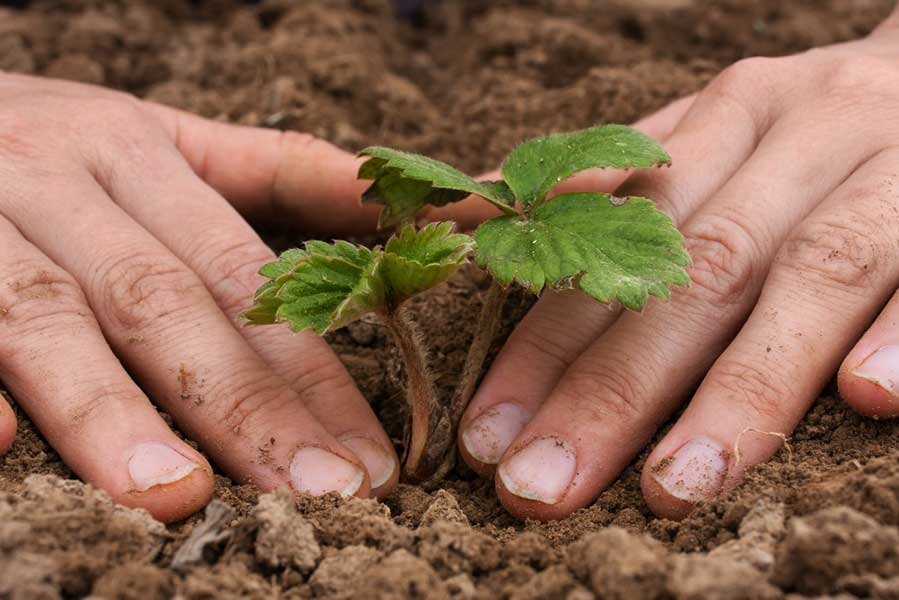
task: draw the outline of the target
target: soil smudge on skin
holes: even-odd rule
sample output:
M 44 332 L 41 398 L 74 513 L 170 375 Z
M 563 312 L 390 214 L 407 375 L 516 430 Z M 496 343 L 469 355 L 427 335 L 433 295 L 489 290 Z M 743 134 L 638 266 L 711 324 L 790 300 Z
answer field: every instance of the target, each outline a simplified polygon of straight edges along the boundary
M 115 507 L 104 494 L 78 482 L 13 400 L 19 427 L 16 441 L 0 463 L 0 597 L 203 598 L 653 598 L 894 598 L 899 596 L 899 423 L 862 419 L 827 389 L 791 437 L 792 462 L 783 453 L 748 473 L 745 484 L 700 507 L 681 523 L 654 518 L 641 498 L 640 477 L 649 450 L 643 452 L 592 505 L 554 523 L 517 522 L 499 506 L 493 486 L 459 464 L 435 490 L 402 484 L 386 501 L 268 495 L 217 475 L 215 508 L 166 529 L 140 511 Z M 700 88 L 725 66 L 745 56 L 785 54 L 866 34 L 889 12 L 892 0 L 788 2 L 777 0 L 519 0 L 448 0 L 404 22 L 394 18 L 388 0 L 267 1 L 252 5 L 224 0 L 140 2 L 85 0 L 36 0 L 27 11 L 0 10 L 0 69 L 102 84 L 219 120 L 312 133 L 353 151 L 372 143 L 423 152 L 471 172 L 491 170 L 517 142 L 539 135 L 607 122 L 628 123 Z M 490 283 L 475 269 L 464 269 L 446 284 L 412 300 L 411 311 L 429 341 L 438 388 L 448 402 L 454 390 L 480 307 L 478 296 Z M 328 336 L 396 443 L 402 439 L 405 410 L 399 355 L 378 325 L 364 320 Z M 507 300 L 501 337 L 506 337 L 534 300 L 515 291 Z M 268 229 L 267 238 L 277 250 L 300 243 L 302 232 Z M 178 375 L 184 397 L 193 402 L 199 382 L 186 369 Z M 258 449 L 260 462 L 266 462 L 274 442 Z

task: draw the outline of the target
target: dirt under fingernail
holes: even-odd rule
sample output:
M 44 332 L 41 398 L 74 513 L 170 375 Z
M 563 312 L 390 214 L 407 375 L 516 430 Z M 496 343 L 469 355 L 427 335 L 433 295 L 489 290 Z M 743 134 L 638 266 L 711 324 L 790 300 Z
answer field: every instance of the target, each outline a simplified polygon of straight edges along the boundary
M 566 519 L 551 523 L 519 522 L 498 504 L 493 482 L 480 480 L 460 461 L 444 479 L 427 487 L 401 484 L 385 503 L 367 500 L 269 494 L 216 477 L 216 497 L 227 506 L 165 528 L 140 511 L 116 507 L 105 496 L 78 482 L 18 407 L 21 427 L 0 468 L 0 597 L 207 598 L 211 597 L 396 598 L 669 598 L 894 597 L 899 586 L 899 422 L 865 420 L 832 395 L 824 395 L 791 436 L 792 462 L 782 453 L 748 473 L 745 483 L 703 505 L 680 523 L 654 518 L 641 497 L 640 478 L 648 452 L 644 451 L 593 504 Z M 408 149 L 448 161 L 467 172 L 488 171 L 518 142 L 551 131 L 568 131 L 602 122 L 628 123 L 700 88 L 725 66 L 744 56 L 786 54 L 863 35 L 888 14 L 893 0 L 797 2 L 777 0 L 638 0 L 623 2 L 552 0 L 530 3 L 447 0 L 408 21 L 396 20 L 386 0 L 239 3 L 207 2 L 98 2 L 34 0 L 26 11 L 0 9 L 0 69 L 99 83 L 221 120 L 309 132 L 354 151 L 371 144 Z M 446 284 L 412 300 L 410 310 L 429 341 L 439 392 L 447 402 L 456 386 L 480 306 L 477 292 L 488 287 L 480 271 L 464 269 Z M 360 321 L 328 337 L 396 443 L 401 442 L 406 415 L 399 357 L 379 325 Z M 497 347 L 533 302 L 527 294 L 511 291 Z M 185 402 L 203 404 L 202 383 L 185 370 L 181 375 Z M 263 232 L 275 250 L 298 245 L 303 232 Z M 260 465 L 275 466 L 260 447 Z

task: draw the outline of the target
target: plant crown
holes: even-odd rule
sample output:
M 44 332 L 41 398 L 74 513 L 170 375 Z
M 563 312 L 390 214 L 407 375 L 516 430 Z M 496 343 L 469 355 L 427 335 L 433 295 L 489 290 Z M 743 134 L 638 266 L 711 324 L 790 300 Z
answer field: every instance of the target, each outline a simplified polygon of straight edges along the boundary
M 668 298 L 670 285 L 686 285 L 689 281 L 685 268 L 690 262 L 682 237 L 669 218 L 644 197 L 617 198 L 605 193 L 565 193 L 547 201 L 547 195 L 556 184 L 580 171 L 591 168 L 641 168 L 670 165 L 670 158 L 658 143 L 634 129 L 618 125 L 604 125 L 575 132 L 535 138 L 516 147 L 503 162 L 500 181 L 480 182 L 446 164 L 423 156 L 382 147 L 368 147 L 359 154 L 368 158 L 359 169 L 359 178 L 373 181 L 362 197 L 363 202 L 383 205 L 379 226 L 399 228 L 384 246 L 370 249 L 345 242 L 308 241 L 303 248 L 285 251 L 277 261 L 265 265 L 260 272 L 267 280 L 256 293 L 254 306 L 242 315 L 249 323 L 262 324 L 285 321 L 295 330 L 311 329 L 320 334 L 337 329 L 371 312 L 392 310 L 405 300 L 447 279 L 474 253 L 474 261 L 502 285 L 517 283 L 537 294 L 546 289 L 577 289 L 602 302 L 619 302 L 628 309 L 641 310 L 649 296 Z M 432 223 L 417 229 L 412 222 L 425 206 L 441 206 L 461 200 L 474 193 L 497 207 L 503 214 L 481 224 L 471 236 L 453 232 L 452 222 Z

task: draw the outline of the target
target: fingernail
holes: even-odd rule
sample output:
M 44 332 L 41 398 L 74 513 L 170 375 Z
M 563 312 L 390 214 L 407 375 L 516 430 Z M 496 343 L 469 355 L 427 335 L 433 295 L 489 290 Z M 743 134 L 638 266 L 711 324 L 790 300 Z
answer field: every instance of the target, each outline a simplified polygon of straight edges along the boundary
M 164 443 L 156 442 L 146 442 L 138 445 L 128 463 L 129 474 L 136 490 L 145 491 L 155 486 L 171 483 L 181 480 L 195 470 L 198 466 L 195 462 Z
M 363 463 L 369 474 L 372 489 L 376 489 L 388 481 L 394 473 L 396 466 L 395 457 L 380 444 L 367 437 L 359 435 L 351 435 L 338 440 L 353 452 Z
M 672 496 L 678 499 L 693 503 L 713 497 L 721 488 L 728 468 L 727 454 L 719 444 L 707 438 L 696 438 L 687 442 L 672 456 L 659 462 L 652 470 L 652 477 Z
M 893 396 L 899 398 L 899 345 L 888 345 L 879 349 L 862 362 L 852 373 L 880 386 Z
M 510 403 L 500 403 L 486 410 L 472 422 L 468 426 L 463 432 L 462 437 L 463 444 L 468 452 L 479 461 L 486 464 L 496 464 L 530 419 L 531 415 L 518 404 Z
M 576 456 L 574 450 L 567 442 L 555 437 L 545 437 L 534 440 L 503 462 L 498 469 L 499 476 L 506 489 L 516 496 L 549 504 L 556 504 L 563 496 L 574 478 L 576 467 Z
M 364 480 L 364 472 L 356 466 L 344 459 L 326 450 L 313 446 L 306 446 L 296 451 L 290 465 L 290 473 L 293 486 L 297 491 L 317 496 L 336 491 L 342 496 L 346 497 L 354 495 L 358 491 Z

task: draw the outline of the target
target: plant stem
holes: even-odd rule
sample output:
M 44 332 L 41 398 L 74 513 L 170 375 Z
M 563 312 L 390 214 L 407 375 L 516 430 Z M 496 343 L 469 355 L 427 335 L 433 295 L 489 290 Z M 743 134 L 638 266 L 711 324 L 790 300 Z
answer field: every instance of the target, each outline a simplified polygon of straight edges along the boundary
M 435 443 L 428 450 L 428 454 L 433 457 L 439 457 L 439 465 L 429 480 L 431 484 L 443 477 L 452 469 L 455 459 L 454 447 L 461 418 L 473 395 L 487 356 L 501 322 L 502 310 L 508 291 L 493 278 L 490 286 L 484 294 L 483 302 L 472 341 L 467 354 L 458 386 L 448 410 L 449 434 L 443 437 L 441 448 Z
M 428 467 L 423 462 L 432 426 L 432 416 L 437 417 L 438 403 L 431 373 L 427 363 L 426 351 L 422 346 L 422 338 L 415 325 L 405 310 L 397 309 L 382 312 L 381 317 L 390 334 L 400 349 L 405 365 L 408 381 L 407 397 L 411 419 L 406 445 L 404 471 L 407 478 L 417 480 L 425 476 L 422 471 Z
M 450 416 L 454 432 L 458 426 L 459 422 L 473 395 L 479 378 L 482 372 L 487 355 L 495 337 L 501 321 L 502 309 L 508 291 L 494 279 L 491 279 L 491 285 L 485 293 L 474 335 L 465 360 L 460 382 L 450 407 Z

